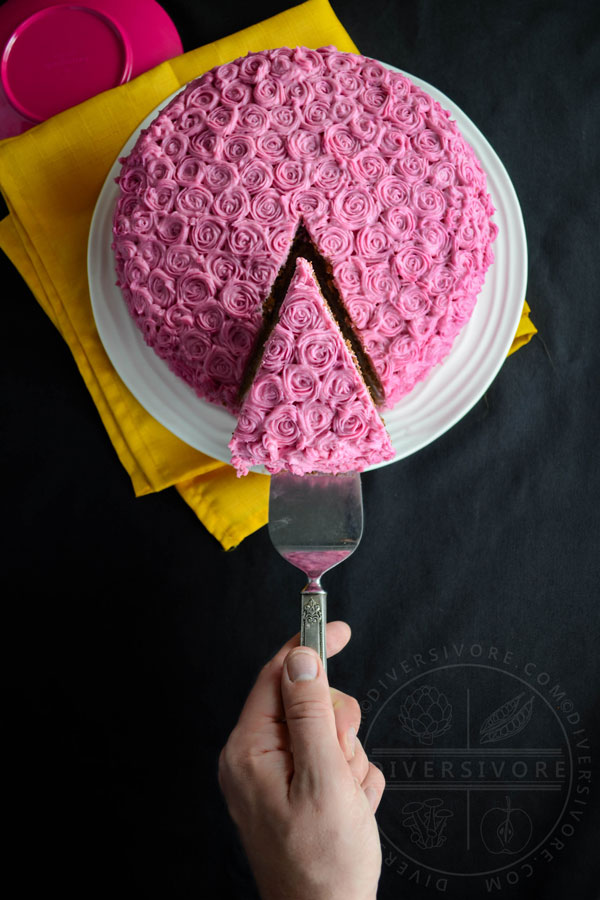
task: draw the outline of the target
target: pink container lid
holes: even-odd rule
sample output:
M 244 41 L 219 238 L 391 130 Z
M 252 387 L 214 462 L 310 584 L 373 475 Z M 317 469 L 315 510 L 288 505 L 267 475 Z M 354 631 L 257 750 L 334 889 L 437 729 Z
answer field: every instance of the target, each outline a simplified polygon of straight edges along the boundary
M 18 134 L 57 113 L 103 91 L 123 83 L 165 60 L 181 53 L 182 46 L 174 24 L 155 0 L 86 0 L 76 3 L 54 3 L 43 0 L 8 0 L 0 10 L 0 138 Z

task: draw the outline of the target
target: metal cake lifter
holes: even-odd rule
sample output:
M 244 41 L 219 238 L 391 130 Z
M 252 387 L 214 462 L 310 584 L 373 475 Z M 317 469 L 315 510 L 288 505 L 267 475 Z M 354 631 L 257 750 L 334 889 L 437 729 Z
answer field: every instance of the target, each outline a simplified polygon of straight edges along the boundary
M 363 511 L 360 475 L 356 472 L 336 475 L 318 474 L 298 476 L 282 472 L 271 476 L 269 510 L 269 534 L 275 548 L 285 559 L 304 572 L 309 580 L 301 595 L 301 644 L 315 649 L 319 654 L 326 670 L 326 593 L 322 588 L 320 580 L 324 573 L 351 555 L 360 542 L 363 528 Z

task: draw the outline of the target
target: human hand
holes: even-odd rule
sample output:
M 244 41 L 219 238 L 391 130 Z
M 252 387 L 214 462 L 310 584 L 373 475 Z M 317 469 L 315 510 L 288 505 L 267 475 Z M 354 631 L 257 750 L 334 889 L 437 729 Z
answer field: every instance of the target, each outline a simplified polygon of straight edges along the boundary
M 240 835 L 263 900 L 364 900 L 375 897 L 381 869 L 381 849 L 374 815 L 385 785 L 383 774 L 369 762 L 359 740 L 354 738 L 360 723 L 360 708 L 355 699 L 330 688 L 318 654 L 306 647 L 300 648 L 298 634 L 263 667 L 219 760 L 219 782 Z M 334 622 L 327 625 L 327 656 L 333 656 L 347 644 L 351 631 L 344 622 Z

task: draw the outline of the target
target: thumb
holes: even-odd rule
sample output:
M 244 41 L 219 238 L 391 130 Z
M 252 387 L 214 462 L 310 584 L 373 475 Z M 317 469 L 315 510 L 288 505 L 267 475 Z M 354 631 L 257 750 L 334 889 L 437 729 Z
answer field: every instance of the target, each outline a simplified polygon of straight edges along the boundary
M 299 647 L 292 650 L 286 658 L 282 673 L 282 698 L 293 755 L 295 776 L 303 783 L 305 776 L 314 788 L 321 786 L 336 772 L 340 772 L 340 764 L 345 762 L 338 740 L 334 712 L 327 677 L 318 654 L 308 647 Z

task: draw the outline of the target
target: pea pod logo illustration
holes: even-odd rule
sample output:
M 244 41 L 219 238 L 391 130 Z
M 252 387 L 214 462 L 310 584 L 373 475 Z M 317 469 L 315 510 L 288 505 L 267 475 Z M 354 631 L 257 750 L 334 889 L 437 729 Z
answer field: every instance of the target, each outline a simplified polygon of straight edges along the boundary
M 533 695 L 526 701 L 521 704 L 524 693 L 522 692 L 511 700 L 505 703 L 488 716 L 480 728 L 480 744 L 495 743 L 513 737 L 525 728 L 531 719 L 534 699 Z
M 494 807 L 488 810 L 481 819 L 480 830 L 482 840 L 486 848 L 490 853 L 511 855 L 519 853 L 526 848 L 531 838 L 533 829 L 531 819 L 525 810 L 512 806 L 510 796 L 505 796 L 506 807 Z
M 403 729 L 416 738 L 424 745 L 431 745 L 434 738 L 444 734 L 450 727 L 452 715 L 452 707 L 446 696 L 435 687 L 430 685 L 423 685 L 411 693 L 400 707 L 398 717 Z

